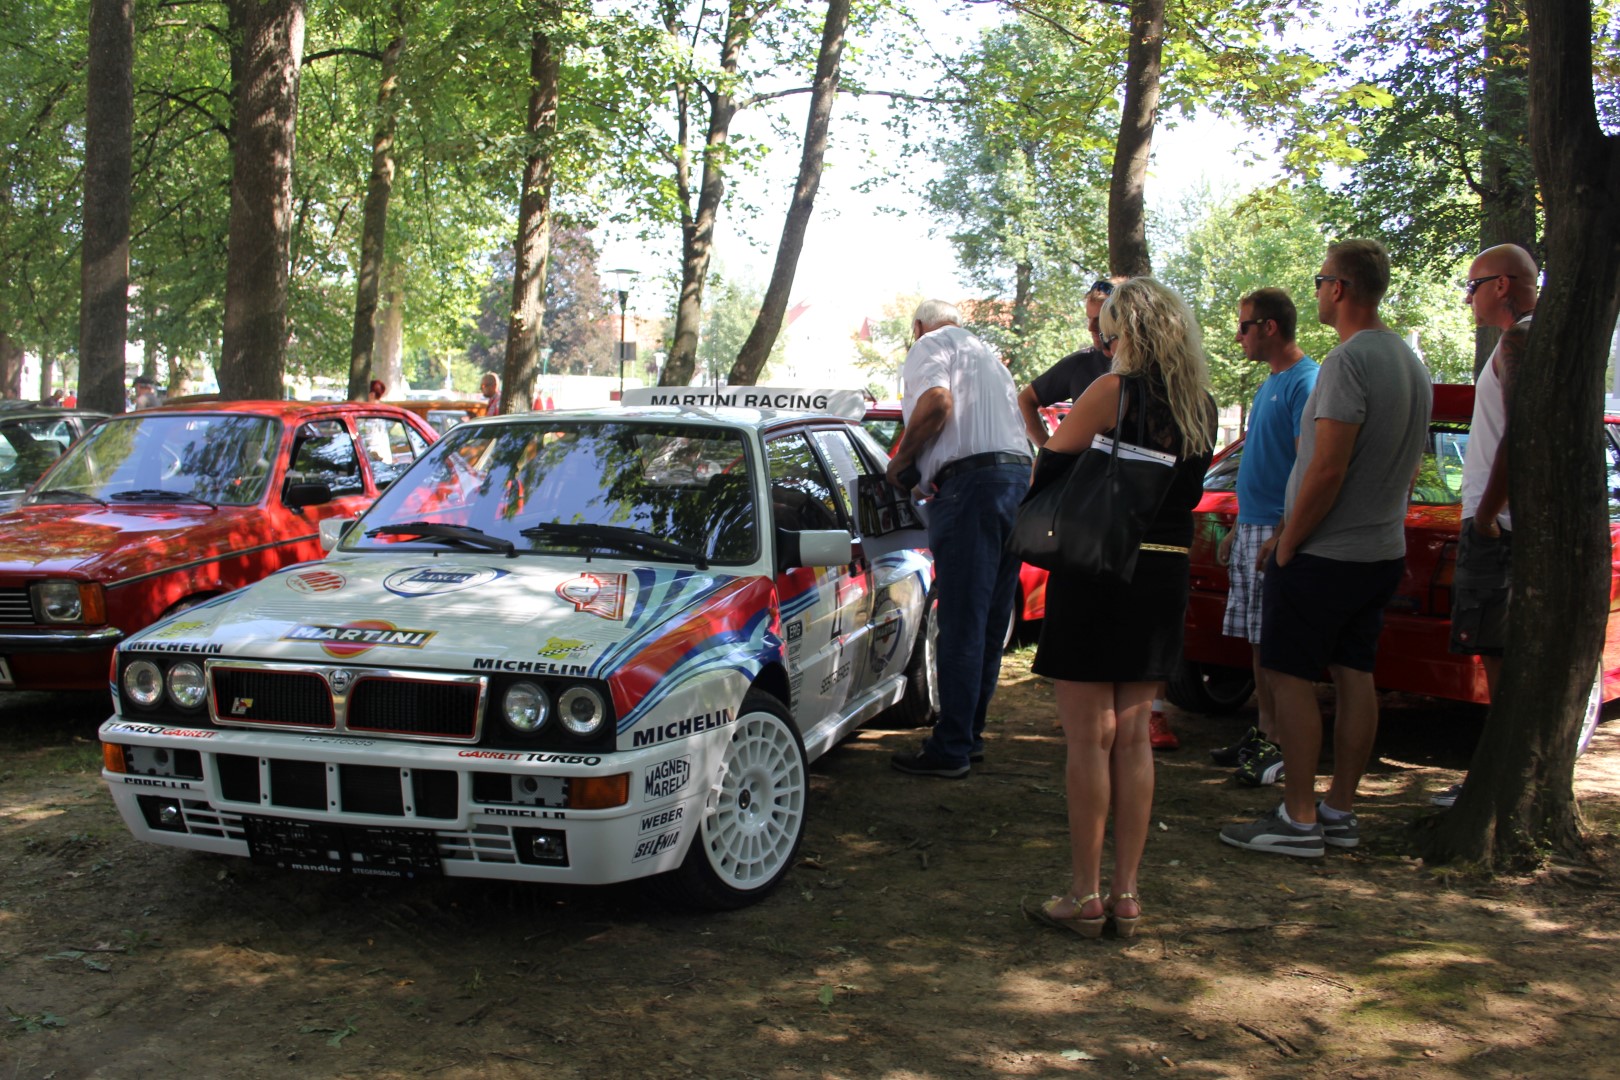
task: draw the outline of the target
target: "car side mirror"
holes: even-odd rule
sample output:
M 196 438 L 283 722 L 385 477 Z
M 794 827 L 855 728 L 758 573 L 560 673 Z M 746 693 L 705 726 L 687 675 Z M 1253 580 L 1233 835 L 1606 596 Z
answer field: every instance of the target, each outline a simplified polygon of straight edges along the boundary
M 291 509 L 300 509 L 307 506 L 329 503 L 333 497 L 330 486 L 324 482 L 290 482 L 285 485 L 283 493 L 283 503 Z
M 323 552 L 331 552 L 341 543 L 348 530 L 355 524 L 356 519 L 350 518 L 327 518 L 320 521 L 318 525 L 320 544 Z
M 779 558 L 783 568 L 838 566 L 850 563 L 853 558 L 853 539 L 848 530 L 810 530 L 797 532 L 778 530 Z

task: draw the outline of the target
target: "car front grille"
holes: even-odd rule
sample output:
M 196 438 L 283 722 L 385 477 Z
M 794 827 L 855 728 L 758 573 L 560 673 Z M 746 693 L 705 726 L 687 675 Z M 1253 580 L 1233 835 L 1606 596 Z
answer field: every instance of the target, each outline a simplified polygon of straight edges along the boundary
M 27 588 L 0 588 L 0 625 L 14 626 L 19 625 L 35 625 L 35 619 Z
M 397 678 L 364 678 L 357 682 L 349 697 L 346 721 L 348 730 L 438 738 L 470 740 L 477 736 L 481 687 L 473 683 L 424 682 Z
M 335 727 L 334 702 L 325 679 L 315 672 L 280 671 L 218 667 L 210 667 L 215 712 L 223 722 L 328 729 Z
M 371 736 L 470 743 L 478 741 L 487 677 L 443 674 L 390 669 L 326 667 L 233 661 L 210 661 L 207 666 L 212 696 L 213 720 L 221 726 L 290 729 L 323 732 L 349 732 Z

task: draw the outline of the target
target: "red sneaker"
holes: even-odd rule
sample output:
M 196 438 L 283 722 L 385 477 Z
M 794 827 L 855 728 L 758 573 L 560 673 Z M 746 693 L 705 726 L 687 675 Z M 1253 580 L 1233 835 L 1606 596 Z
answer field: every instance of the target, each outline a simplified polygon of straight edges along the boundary
M 1169 726 L 1167 719 L 1163 713 L 1155 711 L 1151 714 L 1149 726 L 1150 744 L 1152 749 L 1171 751 L 1179 749 L 1180 743 L 1179 739 Z

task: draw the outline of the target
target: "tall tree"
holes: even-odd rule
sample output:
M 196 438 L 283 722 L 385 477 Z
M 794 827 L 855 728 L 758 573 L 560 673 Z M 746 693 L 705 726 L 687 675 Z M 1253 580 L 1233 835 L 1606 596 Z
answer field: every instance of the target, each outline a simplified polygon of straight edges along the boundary
M 85 137 L 84 222 L 81 252 L 81 294 L 79 340 L 80 398 L 86 406 L 110 412 L 122 411 L 128 317 L 131 184 L 131 142 L 133 122 L 133 35 L 132 0 L 91 0 L 89 25 Z
M 400 58 L 405 46 L 404 5 L 396 3 L 394 10 L 397 32 L 381 53 L 376 126 L 372 141 L 372 159 L 364 206 L 348 384 L 348 397 L 352 400 L 364 400 L 373 377 L 373 353 L 376 337 L 376 319 L 385 258 L 388 213 L 395 175 L 395 142 Z
M 1109 260 L 1112 274 L 1138 277 L 1152 272 L 1145 225 L 1145 188 L 1153 134 L 1158 117 L 1165 23 L 1166 0 L 1129 0 L 1130 32 L 1128 43 L 1124 101 L 1114 155 L 1109 198 Z
M 1500 683 L 1461 795 L 1452 809 L 1434 821 L 1421 841 L 1425 857 L 1435 861 L 1461 858 L 1490 867 L 1513 868 L 1537 864 L 1549 851 L 1576 857 L 1582 849 L 1572 778 L 1580 716 L 1600 661 L 1609 588 L 1611 544 L 1606 518 L 1602 407 L 1605 360 L 1620 304 L 1620 137 L 1602 130 L 1594 90 L 1592 9 L 1587 0 L 1526 0 L 1530 45 L 1529 127 L 1546 213 L 1546 278 L 1510 407 L 1510 495 L 1515 516 L 1514 579 L 1535 586 L 1517 589 Z
M 507 338 L 501 406 L 503 412 L 527 410 L 532 400 L 539 355 L 544 312 L 544 290 L 551 239 L 552 216 L 551 207 L 554 172 L 554 140 L 557 128 L 559 58 L 555 52 L 551 34 L 559 14 L 556 4 L 544 1 L 539 8 L 540 23 L 531 35 L 530 88 L 526 128 L 530 141 L 522 177 L 511 314 Z
M 850 0 L 829 0 L 811 96 L 797 181 L 786 217 L 771 276 L 758 317 L 727 378 L 731 385 L 755 385 L 779 334 L 820 181 L 833 104 L 838 92 L 840 68 L 850 13 Z
M 218 374 L 222 393 L 228 398 L 282 397 L 287 339 L 288 262 L 292 225 L 293 173 L 299 78 L 305 31 L 303 0 L 228 0 L 232 30 L 236 37 L 232 57 L 236 107 L 232 127 L 234 150 L 223 334 Z

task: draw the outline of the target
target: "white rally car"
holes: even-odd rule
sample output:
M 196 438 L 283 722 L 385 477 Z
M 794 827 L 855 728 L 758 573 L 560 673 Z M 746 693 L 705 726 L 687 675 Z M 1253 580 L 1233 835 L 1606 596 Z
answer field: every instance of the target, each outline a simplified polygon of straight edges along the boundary
M 790 869 L 805 826 L 808 763 L 885 708 L 925 723 L 934 712 L 932 564 L 914 520 L 881 481 L 886 455 L 847 417 L 755 408 L 660 406 L 509 416 L 456 426 L 339 538 L 331 554 L 154 625 L 121 643 L 111 677 L 116 714 L 103 724 L 104 777 L 129 828 L 143 840 L 319 871 L 397 877 L 443 875 L 604 884 L 657 874 L 699 906 L 736 907 L 762 896 Z

